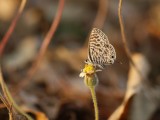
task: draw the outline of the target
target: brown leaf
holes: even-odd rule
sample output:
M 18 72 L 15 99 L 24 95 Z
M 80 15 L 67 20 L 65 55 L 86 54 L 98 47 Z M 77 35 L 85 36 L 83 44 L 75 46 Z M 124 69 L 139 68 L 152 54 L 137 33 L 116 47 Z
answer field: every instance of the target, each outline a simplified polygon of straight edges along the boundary
M 122 116 L 123 115 L 125 115 L 126 110 L 128 106 L 128 103 L 133 101 L 130 101 L 132 97 L 136 94 L 140 92 L 141 88 L 143 87 L 143 83 L 141 82 L 146 82 L 142 80 L 141 77 L 133 66 L 131 66 L 129 73 L 127 87 L 126 93 L 124 99 L 122 103 L 110 117 L 108 120 L 121 120 L 122 118 L 123 117 L 123 119 L 127 116 Z M 134 54 L 132 57 L 137 67 L 142 74 L 142 75 L 146 77 L 148 75 L 150 68 L 149 64 L 144 56 L 140 54 Z M 130 119 L 131 120 L 140 120 L 140 119 L 136 118 L 132 119 L 134 118 Z M 146 120 L 144 119 L 140 118 L 142 119 L 141 120 Z M 144 117 L 144 114 L 143 115 Z

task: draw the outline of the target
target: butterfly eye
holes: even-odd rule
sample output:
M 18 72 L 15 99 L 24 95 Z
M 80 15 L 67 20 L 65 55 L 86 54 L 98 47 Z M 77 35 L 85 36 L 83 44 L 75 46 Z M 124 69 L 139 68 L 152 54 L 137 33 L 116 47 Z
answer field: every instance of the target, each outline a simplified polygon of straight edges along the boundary
M 88 59 L 87 59 L 83 62 L 88 63 Z

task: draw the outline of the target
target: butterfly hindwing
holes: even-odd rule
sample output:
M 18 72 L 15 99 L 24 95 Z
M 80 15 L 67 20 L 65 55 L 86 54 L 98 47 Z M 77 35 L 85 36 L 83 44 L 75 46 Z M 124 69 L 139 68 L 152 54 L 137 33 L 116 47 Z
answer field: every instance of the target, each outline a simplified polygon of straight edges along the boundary
M 88 61 L 96 66 L 102 67 L 102 69 L 105 65 L 112 64 L 113 64 L 115 59 L 116 59 L 116 53 L 114 47 L 110 44 L 108 39 L 106 35 L 100 30 L 96 28 L 93 28 L 93 30 L 91 32 L 89 40 Z

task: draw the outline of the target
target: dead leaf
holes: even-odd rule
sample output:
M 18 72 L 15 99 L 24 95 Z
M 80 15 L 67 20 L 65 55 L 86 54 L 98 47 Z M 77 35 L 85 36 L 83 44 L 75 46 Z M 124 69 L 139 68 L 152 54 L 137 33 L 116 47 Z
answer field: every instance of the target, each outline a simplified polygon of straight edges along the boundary
M 146 82 L 142 80 L 140 75 L 138 73 L 133 66 L 131 66 L 128 77 L 128 80 L 126 93 L 124 99 L 122 103 L 110 117 L 108 120 L 121 120 L 123 114 L 126 114 L 123 112 L 127 112 L 125 110 L 127 106 L 129 101 L 133 96 L 134 95 L 138 93 L 139 93 L 143 86 L 143 82 Z M 137 67 L 142 74 L 142 75 L 146 77 L 148 74 L 150 70 L 150 68 L 149 64 L 146 59 L 142 54 L 134 54 L 132 57 Z M 132 119 L 134 118 L 128 120 L 146 120 L 142 118 L 140 119 L 136 118 Z M 144 114 L 143 115 L 144 117 Z

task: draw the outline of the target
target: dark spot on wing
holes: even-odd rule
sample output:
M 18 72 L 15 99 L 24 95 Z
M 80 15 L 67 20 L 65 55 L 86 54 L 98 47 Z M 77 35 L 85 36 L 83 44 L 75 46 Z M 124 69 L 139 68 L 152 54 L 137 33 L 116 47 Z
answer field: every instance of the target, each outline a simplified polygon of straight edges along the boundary
M 107 44 L 106 46 L 108 49 L 109 45 L 109 44 Z
M 99 40 L 101 39 L 97 39 L 97 42 L 101 41 Z
M 99 49 L 100 52 L 102 52 L 102 49 Z
M 97 44 L 95 45 L 99 47 L 100 45 L 101 44 Z

